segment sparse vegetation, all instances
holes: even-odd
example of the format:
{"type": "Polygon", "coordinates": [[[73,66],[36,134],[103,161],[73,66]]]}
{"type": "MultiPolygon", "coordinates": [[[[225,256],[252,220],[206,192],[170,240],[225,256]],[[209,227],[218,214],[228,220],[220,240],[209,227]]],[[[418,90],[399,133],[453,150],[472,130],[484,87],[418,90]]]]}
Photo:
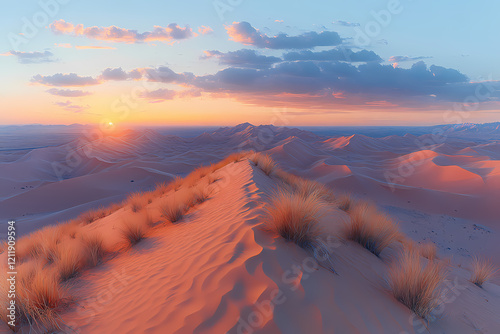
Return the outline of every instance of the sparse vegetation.
{"type": "Polygon", "coordinates": [[[472,271],[470,281],[479,287],[482,287],[485,282],[487,281],[498,272],[498,268],[496,268],[494,264],[488,259],[482,258],[475,256],[472,260],[472,271]]]}
{"type": "Polygon", "coordinates": [[[101,262],[107,251],[104,246],[104,240],[101,234],[94,233],[93,234],[89,234],[82,237],[82,243],[86,246],[87,250],[87,264],[92,267],[97,265],[101,262]]]}
{"type": "Polygon", "coordinates": [[[169,185],[167,183],[163,182],[156,184],[153,194],[156,196],[154,197],[160,197],[167,193],[169,189],[169,185]]]}
{"type": "Polygon", "coordinates": [[[108,211],[106,208],[100,207],[97,209],[89,210],[81,214],[78,218],[81,222],[85,225],[92,223],[97,220],[105,217],[108,215],[108,211]]]}
{"type": "Polygon", "coordinates": [[[163,203],[163,204],[160,208],[160,209],[162,216],[166,218],[169,222],[174,223],[175,223],[181,220],[184,214],[186,207],[186,206],[183,202],[178,200],[174,198],[175,199],[169,199],[163,203]]]}
{"type": "Polygon", "coordinates": [[[126,241],[129,246],[134,246],[146,237],[146,232],[147,234],[148,227],[143,221],[139,220],[133,221],[125,221],[122,225],[120,230],[123,237],[126,241]]]}
{"type": "Polygon", "coordinates": [[[176,176],[173,181],[169,184],[169,190],[178,191],[181,187],[184,181],[183,179],[177,176],[176,176]]]}
{"type": "Polygon", "coordinates": [[[351,222],[346,225],[344,232],[345,238],[358,243],[377,256],[379,256],[382,250],[393,242],[398,240],[400,236],[400,233],[397,227],[388,216],[378,211],[375,206],[366,202],[359,202],[349,211],[351,218],[351,222]]]}
{"type": "Polygon", "coordinates": [[[266,175],[270,176],[277,168],[276,164],[272,158],[269,155],[265,154],[257,153],[253,156],[252,160],[266,175]]]}
{"type": "Polygon", "coordinates": [[[204,202],[209,198],[209,194],[208,190],[204,187],[199,187],[194,189],[193,190],[188,205],[189,207],[193,207],[200,204],[204,202]]]}
{"type": "Polygon", "coordinates": [[[405,305],[417,315],[423,318],[428,317],[432,311],[437,305],[438,301],[438,297],[437,289],[440,283],[443,282],[446,276],[446,268],[442,263],[435,261],[428,261],[424,266],[423,261],[418,252],[413,246],[404,250],[399,260],[392,264],[389,274],[389,283],[392,293],[396,299],[405,305]]]}
{"type": "Polygon", "coordinates": [[[351,209],[353,202],[352,197],[346,194],[341,194],[343,195],[338,196],[336,200],[337,207],[341,210],[347,212],[351,209]]]}
{"type": "Polygon", "coordinates": [[[274,231],[286,240],[294,242],[300,247],[306,249],[312,249],[315,241],[319,234],[316,226],[322,204],[316,197],[305,198],[296,194],[288,192],[282,190],[275,194],[272,198],[266,210],[266,215],[265,220],[269,228],[274,231]]]}
{"type": "Polygon", "coordinates": [[[57,260],[55,263],[59,276],[59,280],[62,282],[66,281],[76,276],[79,272],[86,264],[86,258],[90,253],[84,249],[82,244],[78,241],[75,242],[68,242],[63,245],[59,248],[59,252],[57,256],[57,260]]]}
{"type": "Polygon", "coordinates": [[[18,324],[23,323],[37,324],[44,327],[48,331],[52,331],[59,328],[59,318],[57,314],[57,309],[63,304],[66,297],[65,292],[59,284],[55,275],[51,272],[38,267],[28,273],[29,277],[24,276],[27,275],[20,271],[19,284],[17,291],[17,295],[16,302],[18,318],[17,320],[18,324]]]}
{"type": "Polygon", "coordinates": [[[434,260],[437,256],[437,249],[434,243],[430,242],[422,244],[418,245],[419,249],[420,255],[429,260],[434,260]]]}
{"type": "Polygon", "coordinates": [[[138,212],[147,204],[148,198],[147,194],[143,192],[135,192],[128,196],[128,202],[133,213],[134,212],[138,212]]]}

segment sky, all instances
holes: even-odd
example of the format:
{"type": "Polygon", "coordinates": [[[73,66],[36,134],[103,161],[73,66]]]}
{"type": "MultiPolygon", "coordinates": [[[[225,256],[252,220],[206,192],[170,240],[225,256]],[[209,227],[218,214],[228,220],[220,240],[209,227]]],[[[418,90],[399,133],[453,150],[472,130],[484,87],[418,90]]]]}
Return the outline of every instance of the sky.
{"type": "Polygon", "coordinates": [[[500,27],[497,17],[500,7],[497,1],[406,0],[310,1],[213,0],[176,2],[168,1],[109,1],[42,0],[38,1],[4,1],[0,21],[0,124],[42,124],[103,123],[146,125],[234,125],[240,123],[287,125],[418,125],[500,121],[500,68],[497,64],[500,46],[495,40],[500,27]]]}

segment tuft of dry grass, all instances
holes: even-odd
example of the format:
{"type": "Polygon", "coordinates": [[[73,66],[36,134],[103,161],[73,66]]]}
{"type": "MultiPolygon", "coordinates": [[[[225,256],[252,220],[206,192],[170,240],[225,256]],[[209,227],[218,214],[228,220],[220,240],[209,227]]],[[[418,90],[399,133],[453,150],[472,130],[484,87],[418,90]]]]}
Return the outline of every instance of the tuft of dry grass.
{"type": "Polygon", "coordinates": [[[498,272],[498,268],[496,268],[494,264],[489,260],[484,258],[480,258],[475,255],[472,260],[472,271],[470,281],[479,287],[482,287],[484,283],[488,280],[498,272]]]}
{"type": "Polygon", "coordinates": [[[143,192],[135,192],[128,196],[128,197],[127,201],[131,208],[132,212],[138,212],[147,204],[148,198],[148,194],[147,194],[143,192]]]}
{"type": "Polygon", "coordinates": [[[176,192],[181,188],[184,182],[184,180],[178,176],[176,176],[169,184],[168,186],[169,190],[172,190],[176,192]]]}
{"type": "Polygon", "coordinates": [[[193,207],[200,204],[204,202],[208,199],[210,195],[208,191],[205,187],[196,187],[198,188],[193,188],[191,195],[191,197],[187,203],[189,207],[193,207]]]}
{"type": "Polygon", "coordinates": [[[341,210],[345,212],[347,212],[350,210],[353,205],[353,200],[350,195],[345,194],[341,194],[343,195],[337,196],[336,203],[337,207],[341,210]]]}
{"type": "Polygon", "coordinates": [[[304,179],[298,178],[296,182],[295,189],[294,191],[301,196],[307,198],[312,196],[317,197],[327,202],[333,202],[335,199],[335,197],[331,191],[327,187],[320,183],[315,181],[304,179]]]}
{"type": "Polygon", "coordinates": [[[92,223],[97,220],[106,217],[108,214],[108,209],[106,208],[100,207],[97,209],[89,210],[81,214],[77,219],[79,220],[85,225],[92,223]]]}
{"type": "Polygon", "coordinates": [[[405,305],[417,315],[424,319],[429,316],[432,311],[438,304],[439,295],[437,291],[438,286],[443,282],[446,277],[446,267],[442,263],[435,261],[429,261],[424,265],[419,253],[417,249],[411,247],[404,250],[399,260],[392,264],[389,273],[389,283],[392,293],[396,299],[405,305]]]}
{"type": "Polygon", "coordinates": [[[19,239],[16,243],[16,260],[20,262],[25,260],[31,257],[34,258],[38,257],[39,255],[43,253],[43,247],[41,238],[42,236],[42,232],[43,231],[39,230],[19,239]]]}
{"type": "Polygon", "coordinates": [[[109,215],[117,211],[122,208],[123,208],[123,204],[119,203],[114,203],[110,205],[106,208],[107,210],[106,216],[107,215],[109,215]]]}
{"type": "Polygon", "coordinates": [[[102,260],[107,252],[107,250],[104,245],[104,239],[101,234],[93,233],[94,234],[89,234],[82,236],[82,242],[86,248],[85,253],[86,251],[86,264],[93,267],[99,264],[102,260]]]}
{"type": "Polygon", "coordinates": [[[434,260],[437,256],[437,248],[434,243],[430,242],[426,243],[425,243],[418,245],[420,255],[429,260],[434,260]]]}
{"type": "Polygon", "coordinates": [[[277,166],[273,159],[268,155],[266,154],[257,153],[253,156],[252,161],[256,162],[256,164],[266,175],[270,176],[277,168],[277,166]]]}
{"type": "Polygon", "coordinates": [[[292,241],[300,247],[305,249],[312,250],[315,242],[318,236],[317,221],[322,204],[316,197],[305,198],[299,195],[281,190],[276,193],[271,199],[270,203],[266,208],[264,220],[269,228],[288,241],[292,241]]]}
{"type": "Polygon", "coordinates": [[[70,221],[56,225],[58,226],[60,230],[62,235],[67,236],[73,239],[77,236],[76,235],[80,229],[80,222],[77,220],[70,220],[70,221]]]}
{"type": "Polygon", "coordinates": [[[208,177],[208,184],[212,184],[216,182],[221,179],[221,178],[213,174],[209,174],[208,177]]]}
{"type": "Polygon", "coordinates": [[[167,183],[163,182],[159,183],[157,183],[154,190],[153,189],[153,193],[156,197],[160,197],[169,191],[169,186],[167,183]]]}
{"type": "Polygon", "coordinates": [[[18,281],[17,298],[16,303],[19,323],[25,323],[36,324],[42,326],[49,332],[59,328],[59,318],[56,311],[63,303],[66,293],[58,283],[58,281],[53,271],[45,270],[38,266],[30,272],[27,278],[25,273],[19,272],[21,276],[18,281]]]}
{"type": "Polygon", "coordinates": [[[239,162],[245,159],[250,153],[249,151],[240,151],[242,152],[237,152],[233,153],[228,156],[223,160],[222,161],[226,163],[226,165],[232,162],[239,162]]]}
{"type": "Polygon", "coordinates": [[[392,243],[400,239],[401,232],[388,216],[378,211],[375,206],[366,202],[359,202],[350,210],[351,222],[345,226],[344,233],[346,239],[351,240],[358,243],[377,256],[379,256],[382,250],[392,243]]]}
{"type": "Polygon", "coordinates": [[[85,265],[87,262],[87,258],[89,254],[80,241],[73,241],[62,244],[59,248],[59,252],[57,256],[57,261],[55,261],[55,264],[59,279],[62,282],[66,281],[76,276],[85,265]]]}
{"type": "Polygon", "coordinates": [[[125,221],[122,226],[120,230],[121,234],[127,243],[130,247],[135,245],[145,238],[148,230],[148,226],[143,221],[139,219],[135,219],[134,221],[125,221]]]}
{"type": "Polygon", "coordinates": [[[161,205],[160,209],[162,216],[172,223],[175,223],[179,221],[183,218],[186,208],[186,206],[183,201],[181,201],[175,198],[169,198],[161,205]]]}

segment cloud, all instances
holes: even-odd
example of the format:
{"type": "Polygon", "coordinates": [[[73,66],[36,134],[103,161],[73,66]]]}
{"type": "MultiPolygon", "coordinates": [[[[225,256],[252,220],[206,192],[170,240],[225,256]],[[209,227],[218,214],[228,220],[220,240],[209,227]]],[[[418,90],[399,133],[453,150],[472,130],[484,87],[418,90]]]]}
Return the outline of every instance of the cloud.
{"type": "Polygon", "coordinates": [[[282,61],[282,59],[277,57],[271,56],[258,55],[254,50],[244,49],[240,49],[242,50],[232,51],[225,53],[218,51],[206,51],[202,58],[206,59],[211,58],[216,58],[219,60],[219,64],[224,65],[228,65],[236,67],[259,68],[265,68],[282,61]]]}
{"type": "Polygon", "coordinates": [[[69,43],[54,43],[55,47],[62,48],[70,48],[73,46],[69,43]]]}
{"type": "Polygon", "coordinates": [[[359,27],[360,25],[359,23],[355,23],[339,20],[332,23],[336,24],[346,27],[359,27]]]}
{"type": "Polygon", "coordinates": [[[55,102],[54,104],[59,106],[63,108],[65,110],[77,113],[87,110],[90,107],[87,105],[83,106],[74,104],[70,101],[69,100],[65,102],[55,102]]]}
{"type": "Polygon", "coordinates": [[[270,37],[251,26],[249,22],[235,22],[231,25],[226,27],[227,32],[232,40],[247,45],[251,45],[259,48],[278,49],[307,49],[319,46],[334,46],[342,44],[342,40],[336,32],[328,31],[324,31],[319,33],[315,32],[309,32],[296,36],[289,36],[283,33],[270,37]]]}
{"type": "Polygon", "coordinates": [[[63,34],[77,36],[83,36],[91,39],[102,40],[110,42],[137,43],[158,41],[163,42],[171,42],[177,40],[187,39],[195,36],[191,28],[187,25],[183,28],[173,22],[166,27],[156,26],[155,25],[153,31],[140,33],[135,30],[131,30],[114,26],[104,27],[99,27],[95,26],[86,28],[81,24],[72,24],[61,19],[50,24],[49,26],[52,31],[57,34],[63,34]]]}
{"type": "Polygon", "coordinates": [[[17,57],[18,63],[26,64],[45,63],[58,61],[52,56],[54,56],[52,52],[48,51],[40,52],[36,51],[32,52],[24,52],[12,50],[8,52],[1,55],[6,56],[13,56],[17,57]]]}
{"type": "Polygon", "coordinates": [[[119,68],[106,68],[99,77],[99,80],[104,81],[122,81],[131,79],[133,80],[137,80],[141,78],[142,76],[142,72],[138,69],[133,70],[129,72],[125,72],[121,67],[119,68]]]}
{"type": "MultiPolygon", "coordinates": [[[[280,63],[271,68],[261,69],[239,68],[232,67],[221,70],[215,74],[196,77],[192,84],[206,92],[212,93],[216,96],[229,96],[246,103],[276,106],[319,108],[327,109],[337,105],[366,105],[371,107],[390,108],[397,106],[403,106],[408,108],[435,105],[443,105],[448,102],[460,102],[475,94],[479,84],[469,82],[467,77],[456,70],[433,65],[429,67],[422,62],[416,63],[408,70],[372,62],[356,66],[349,63],[334,61],[315,62],[307,60],[280,63]]],[[[491,93],[488,100],[495,101],[500,100],[500,82],[496,82],[491,85],[491,93]]]]}
{"type": "Polygon", "coordinates": [[[330,61],[362,62],[381,62],[382,60],[377,54],[372,51],[364,50],[359,51],[355,52],[350,49],[344,48],[336,49],[327,50],[316,52],[305,50],[298,52],[291,52],[284,54],[283,58],[288,61],[303,60],[330,61]]]}
{"type": "Polygon", "coordinates": [[[93,45],[87,46],[82,46],[78,45],[74,47],[77,49],[114,49],[112,50],[116,49],[115,47],[105,46],[91,46],[93,45]]]}
{"type": "Polygon", "coordinates": [[[42,85],[51,86],[88,86],[100,84],[100,81],[91,77],[83,77],[78,75],[74,73],[65,74],[61,73],[59,73],[49,76],[35,75],[30,82],[37,83],[42,85]]]}
{"type": "Polygon", "coordinates": [[[211,27],[207,26],[202,26],[198,28],[198,32],[204,35],[207,34],[213,33],[213,29],[211,27]]]}
{"type": "Polygon", "coordinates": [[[433,58],[429,56],[410,57],[408,56],[391,56],[388,61],[392,63],[397,63],[401,62],[414,61],[433,58]]]}
{"type": "Polygon", "coordinates": [[[91,93],[86,91],[78,90],[62,89],[50,88],[52,89],[47,90],[47,92],[53,95],[67,97],[80,97],[90,95],[91,93]]]}
{"type": "Polygon", "coordinates": [[[194,74],[188,72],[184,73],[176,73],[168,67],[165,66],[161,66],[156,68],[145,68],[140,70],[144,72],[144,76],[148,81],[157,82],[179,84],[187,84],[193,81],[195,77],[194,74]]]}
{"type": "Polygon", "coordinates": [[[150,91],[146,91],[139,94],[140,98],[148,99],[150,103],[156,103],[163,102],[167,100],[171,100],[174,99],[177,93],[175,90],[165,89],[156,89],[158,90],[150,91]]]}

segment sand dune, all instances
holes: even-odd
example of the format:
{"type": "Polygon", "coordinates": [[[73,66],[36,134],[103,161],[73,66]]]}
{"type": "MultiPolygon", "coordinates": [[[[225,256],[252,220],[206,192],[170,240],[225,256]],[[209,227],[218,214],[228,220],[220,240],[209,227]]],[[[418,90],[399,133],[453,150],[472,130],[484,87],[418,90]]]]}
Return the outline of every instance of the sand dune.
{"type": "MultiPolygon", "coordinates": [[[[408,135],[375,138],[359,135],[327,138],[296,129],[243,124],[233,128],[225,128],[193,138],[183,138],[151,131],[130,131],[108,136],[93,143],[90,149],[77,139],[65,145],[35,149],[13,161],[0,162],[1,184],[0,219],[15,218],[22,235],[62,220],[66,221],[89,209],[121,201],[132,191],[152,190],[156,183],[182,176],[202,164],[216,163],[230,152],[250,148],[270,154],[283,170],[324,183],[337,193],[350,193],[355,198],[373,200],[398,223],[405,235],[417,243],[433,242],[441,257],[450,257],[449,282],[457,293],[453,301],[445,304],[445,316],[430,322],[427,329],[432,333],[457,333],[496,332],[500,327],[496,314],[500,308],[500,281],[495,277],[481,289],[468,282],[471,257],[477,254],[489,256],[496,265],[500,265],[498,239],[500,210],[497,203],[500,192],[500,143],[495,140],[475,139],[472,135],[461,138],[449,138],[447,143],[423,147],[419,143],[429,137],[408,135]],[[56,162],[67,168],[60,181],[52,162],[56,162]],[[68,165],[68,152],[77,152],[79,162],[68,165]]],[[[182,223],[155,229],[130,251],[118,253],[101,265],[85,271],[71,283],[70,290],[78,302],[60,314],[64,323],[80,333],[420,333],[423,328],[408,309],[391,296],[387,281],[388,269],[399,251],[392,245],[378,258],[352,242],[341,242],[335,247],[333,261],[338,276],[322,267],[314,267],[308,252],[269,233],[262,228],[262,210],[281,183],[276,176],[269,177],[247,159],[226,166],[215,172],[209,199],[189,211],[182,223]]],[[[119,242],[120,223],[137,215],[127,206],[83,228],[107,236],[107,243],[119,242]]],[[[325,210],[319,223],[333,237],[350,216],[333,207],[325,210]]],[[[145,207],[155,223],[163,221],[159,209],[163,199],[171,195],[153,197],[145,207]]]]}

